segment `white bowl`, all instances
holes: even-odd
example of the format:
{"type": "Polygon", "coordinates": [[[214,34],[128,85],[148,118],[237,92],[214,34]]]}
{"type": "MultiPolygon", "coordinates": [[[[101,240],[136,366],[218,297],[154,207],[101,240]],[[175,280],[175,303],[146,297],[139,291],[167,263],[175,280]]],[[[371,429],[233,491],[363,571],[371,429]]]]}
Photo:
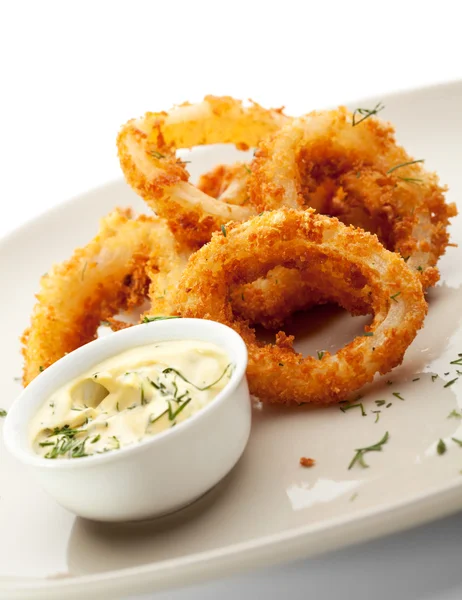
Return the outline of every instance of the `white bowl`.
{"type": "Polygon", "coordinates": [[[96,340],[65,356],[38,376],[18,397],[9,412],[4,425],[4,435],[7,448],[16,458],[29,467],[42,487],[61,505],[80,516],[101,521],[119,521],[143,519],[158,516],[180,509],[200,497],[220,481],[234,466],[242,454],[248,441],[251,424],[251,407],[246,377],[247,351],[242,338],[230,328],[216,322],[197,319],[172,319],[138,325],[96,340]],[[100,362],[128,349],[160,341],[188,339],[215,343],[226,351],[235,367],[229,382],[210,404],[176,426],[134,445],[123,447],[117,451],[70,460],[50,460],[37,455],[32,449],[28,433],[31,420],[41,406],[55,390],[100,362]]]}

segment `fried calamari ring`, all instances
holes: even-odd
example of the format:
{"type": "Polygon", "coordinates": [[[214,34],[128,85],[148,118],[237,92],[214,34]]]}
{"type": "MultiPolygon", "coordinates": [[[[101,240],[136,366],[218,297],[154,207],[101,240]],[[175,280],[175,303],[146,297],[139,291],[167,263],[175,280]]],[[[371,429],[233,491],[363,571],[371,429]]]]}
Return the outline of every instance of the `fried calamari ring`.
{"type": "Polygon", "coordinates": [[[160,218],[142,216],[132,220],[130,211],[116,210],[102,220],[97,236],[83,248],[77,249],[69,260],[53,266],[48,273],[41,278],[40,291],[32,314],[30,327],[22,335],[24,363],[23,384],[28,385],[39,373],[67,353],[94,339],[100,322],[108,319],[121,310],[127,310],[142,303],[150,293],[154,298],[164,296],[157,306],[155,299],[150,312],[155,310],[172,312],[172,306],[165,307],[168,296],[165,292],[167,285],[176,286],[179,275],[181,253],[174,253],[175,244],[168,226],[160,218]],[[163,270],[168,268],[172,271],[172,280],[163,270]]]}
{"type": "Polygon", "coordinates": [[[254,103],[245,108],[241,102],[228,97],[219,98],[208,95],[201,104],[186,104],[174,109],[169,113],[147,113],[143,119],[129,121],[120,131],[117,141],[120,163],[127,181],[157,214],[166,219],[177,239],[195,248],[210,240],[211,233],[230,220],[243,221],[256,212],[251,207],[220,201],[202,192],[188,181],[189,177],[184,164],[175,157],[176,148],[188,148],[199,145],[221,143],[232,143],[242,149],[257,145],[264,137],[276,131],[290,119],[279,110],[267,110],[254,103]]]}
{"type": "Polygon", "coordinates": [[[221,164],[205,174],[201,175],[197,184],[197,188],[206,194],[223,202],[231,204],[243,205],[249,202],[249,195],[247,189],[248,179],[251,172],[249,165],[245,163],[238,162],[231,165],[221,164]]]}
{"type": "Polygon", "coordinates": [[[371,380],[376,372],[385,373],[401,363],[404,353],[423,323],[427,308],[420,281],[397,254],[387,251],[374,235],[344,225],[336,219],[316,214],[314,210],[300,211],[289,209],[278,209],[253,218],[243,224],[231,223],[226,228],[226,236],[216,232],[209,243],[191,256],[176,294],[177,309],[180,316],[210,319],[229,325],[244,338],[249,351],[248,376],[250,390],[264,401],[291,403],[339,401],[371,380]],[[280,332],[276,339],[276,345],[264,345],[256,340],[255,333],[243,319],[234,317],[229,295],[230,286],[256,280],[278,266],[299,270],[322,290],[325,282],[342,294],[344,306],[348,309],[355,304],[358,291],[375,317],[364,337],[358,337],[334,355],[326,352],[322,360],[297,354],[292,347],[293,339],[280,332]]]}
{"type": "Polygon", "coordinates": [[[399,253],[408,260],[408,266],[419,272],[424,287],[435,284],[439,274],[434,267],[448,244],[447,226],[450,218],[457,212],[454,204],[446,204],[444,197],[445,188],[440,186],[436,174],[425,171],[421,161],[414,161],[401,146],[397,145],[391,125],[370,117],[353,126],[353,116],[343,106],[337,110],[316,112],[295,120],[276,133],[271,140],[263,141],[252,164],[252,175],[249,182],[250,201],[259,211],[286,206],[296,208],[312,207],[325,214],[336,216],[345,223],[355,225],[376,233],[387,248],[399,253]]]}

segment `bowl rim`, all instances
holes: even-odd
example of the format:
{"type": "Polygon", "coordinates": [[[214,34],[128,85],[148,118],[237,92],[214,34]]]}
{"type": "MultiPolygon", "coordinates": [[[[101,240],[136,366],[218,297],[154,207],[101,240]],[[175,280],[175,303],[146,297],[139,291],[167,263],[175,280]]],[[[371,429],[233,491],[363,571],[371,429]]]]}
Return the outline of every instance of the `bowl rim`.
{"type": "Polygon", "coordinates": [[[174,319],[163,319],[140,324],[110,334],[92,341],[64,356],[37,376],[20,394],[14,401],[8,413],[3,427],[5,446],[14,457],[23,463],[34,467],[63,470],[95,467],[101,464],[122,460],[129,455],[147,451],[153,447],[162,445],[166,440],[174,443],[175,438],[182,435],[188,428],[195,427],[199,421],[220,408],[223,404],[231,399],[245,375],[248,359],[247,347],[241,336],[231,328],[221,323],[204,319],[178,317],[174,319]],[[64,383],[55,384],[53,389],[49,391],[50,380],[64,370],[75,371],[68,379],[75,378],[95,365],[120,353],[160,341],[191,340],[209,342],[213,333],[219,333],[222,340],[212,342],[229,353],[234,352],[233,361],[234,367],[229,381],[211,402],[173,428],[162,431],[137,443],[123,446],[115,452],[97,454],[70,460],[54,460],[46,459],[35,453],[31,445],[24,441],[32,416],[36,413],[50,395],[60,388],[64,383]],[[110,353],[109,349],[115,345],[114,340],[125,346],[110,353]],[[85,359],[78,369],[74,366],[77,359],[85,359]]]}

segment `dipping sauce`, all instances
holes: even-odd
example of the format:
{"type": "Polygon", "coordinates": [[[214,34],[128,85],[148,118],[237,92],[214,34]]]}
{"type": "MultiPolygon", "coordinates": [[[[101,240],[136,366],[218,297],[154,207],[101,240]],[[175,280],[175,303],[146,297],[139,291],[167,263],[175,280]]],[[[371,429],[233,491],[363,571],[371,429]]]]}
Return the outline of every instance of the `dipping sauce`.
{"type": "Polygon", "coordinates": [[[229,381],[233,368],[228,356],[221,348],[211,343],[195,341],[166,341],[135,348],[110,358],[56,391],[41,408],[31,424],[30,437],[34,452],[46,458],[79,458],[94,454],[112,451],[141,441],[176,425],[196,413],[213,400],[229,381]]]}

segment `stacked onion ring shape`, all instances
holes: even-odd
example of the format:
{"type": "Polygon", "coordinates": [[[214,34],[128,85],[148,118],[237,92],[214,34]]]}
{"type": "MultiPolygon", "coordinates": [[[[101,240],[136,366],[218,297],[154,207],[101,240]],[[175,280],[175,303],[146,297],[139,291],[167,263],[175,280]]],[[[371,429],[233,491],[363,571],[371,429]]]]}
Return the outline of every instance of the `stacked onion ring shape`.
{"type": "Polygon", "coordinates": [[[169,302],[172,290],[176,286],[187,259],[178,246],[166,223],[157,217],[141,216],[133,220],[130,210],[115,210],[102,220],[98,234],[85,247],[75,250],[70,259],[54,266],[41,278],[40,289],[32,314],[30,327],[22,335],[24,363],[23,382],[25,386],[42,371],[67,353],[94,339],[101,321],[110,320],[115,314],[142,304],[148,294],[152,301],[150,312],[169,315],[174,309],[169,302]]]}
{"type": "Polygon", "coordinates": [[[211,241],[190,258],[176,294],[177,313],[182,316],[209,319],[223,323],[235,329],[245,340],[249,351],[248,378],[251,392],[267,402],[294,403],[314,402],[323,403],[339,401],[373,379],[375,372],[385,373],[401,363],[404,353],[423,323],[427,308],[420,280],[398,255],[385,249],[376,236],[343,224],[336,219],[316,214],[314,210],[279,209],[267,212],[242,224],[228,224],[225,234],[215,232],[211,241]],[[358,292],[375,317],[364,336],[357,338],[333,355],[326,352],[321,360],[300,355],[292,347],[293,339],[280,332],[274,345],[265,345],[257,341],[254,331],[245,320],[235,316],[229,296],[230,286],[256,280],[279,266],[295,269],[309,276],[321,293],[326,281],[333,290],[338,290],[338,301],[347,309],[355,305],[358,292]]]}
{"type": "Polygon", "coordinates": [[[228,97],[207,96],[202,103],[181,105],[168,113],[147,113],[144,118],[130,121],[120,131],[117,141],[120,163],[126,179],[133,188],[159,216],[165,218],[177,239],[195,248],[209,241],[212,233],[229,221],[244,221],[255,213],[254,208],[242,204],[242,189],[241,185],[235,193],[229,192],[228,197],[217,199],[205,193],[189,182],[189,176],[184,163],[176,157],[176,150],[205,144],[234,143],[240,150],[255,146],[266,136],[275,132],[290,120],[279,110],[267,110],[254,103],[245,108],[241,102],[228,97]]]}
{"type": "Polygon", "coordinates": [[[355,225],[377,234],[382,243],[389,249],[399,253],[407,260],[410,268],[417,271],[425,288],[436,283],[439,277],[438,272],[434,267],[448,244],[447,226],[451,217],[458,213],[454,204],[446,205],[444,197],[445,188],[440,186],[436,174],[425,171],[422,160],[414,160],[396,142],[393,129],[389,124],[372,117],[356,121],[353,114],[342,107],[337,110],[316,112],[292,121],[267,140],[263,140],[252,164],[252,175],[249,179],[250,202],[260,211],[284,207],[300,208],[313,207],[321,213],[336,216],[345,223],[355,225]]]}

